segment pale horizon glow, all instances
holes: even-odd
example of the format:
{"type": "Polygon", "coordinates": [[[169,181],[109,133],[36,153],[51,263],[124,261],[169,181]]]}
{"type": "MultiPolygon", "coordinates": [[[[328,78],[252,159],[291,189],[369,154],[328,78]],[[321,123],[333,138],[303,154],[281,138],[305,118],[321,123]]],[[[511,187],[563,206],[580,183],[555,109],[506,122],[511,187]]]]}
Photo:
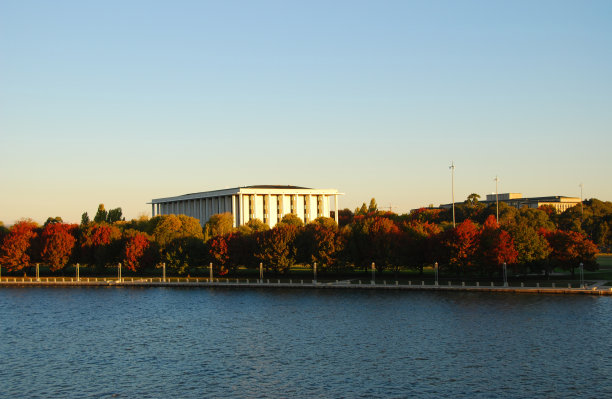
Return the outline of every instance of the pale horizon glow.
{"type": "Polygon", "coordinates": [[[516,192],[526,197],[557,195],[576,197],[591,198],[612,201],[610,149],[612,145],[612,2],[606,1],[461,1],[369,1],[306,2],[110,1],[99,3],[68,1],[0,2],[0,183],[0,220],[7,226],[24,217],[41,223],[55,215],[75,224],[86,211],[92,218],[101,202],[108,209],[121,207],[127,220],[151,213],[151,199],[240,186],[275,184],[334,189],[346,194],[339,199],[340,208],[354,209],[374,196],[380,208],[404,214],[412,209],[451,202],[451,160],[455,165],[455,202],[462,202],[471,192],[484,196],[495,191],[494,176],[499,176],[499,193],[516,192]]]}

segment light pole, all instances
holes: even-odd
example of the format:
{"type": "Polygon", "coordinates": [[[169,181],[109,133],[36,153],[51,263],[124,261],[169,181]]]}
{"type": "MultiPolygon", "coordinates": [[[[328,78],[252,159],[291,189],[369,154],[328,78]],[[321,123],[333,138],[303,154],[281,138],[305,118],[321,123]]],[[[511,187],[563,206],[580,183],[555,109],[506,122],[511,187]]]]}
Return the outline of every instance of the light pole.
{"type": "Polygon", "coordinates": [[[262,283],[263,283],[263,265],[260,261],[259,267],[260,273],[259,280],[260,278],[259,282],[262,283]]]}
{"type": "Polygon", "coordinates": [[[499,225],[499,211],[498,192],[498,185],[499,179],[497,175],[494,180],[495,180],[496,184],[496,221],[499,225]]]}
{"type": "Polygon", "coordinates": [[[371,284],[375,284],[375,264],[376,263],[372,262],[371,269],[372,275],[371,284]]]}
{"type": "Polygon", "coordinates": [[[581,203],[580,201],[581,207],[581,221],[583,221],[583,188],[583,183],[580,183],[579,185],[581,193],[581,203]]]}
{"type": "Polygon", "coordinates": [[[451,173],[452,199],[452,212],[453,224],[453,228],[455,228],[455,209],[454,190],[454,172],[455,168],[454,161],[452,161],[450,166],[449,169],[451,169],[451,173]]]}
{"type": "Polygon", "coordinates": [[[122,279],[121,268],[121,263],[118,263],[118,280],[120,283],[122,279]]]}
{"type": "Polygon", "coordinates": [[[80,276],[79,263],[77,263],[76,266],[76,277],[78,283],[80,280],[80,276]]]}
{"type": "Polygon", "coordinates": [[[212,261],[209,265],[209,282],[212,283],[213,281],[213,266],[212,261]]]}
{"type": "Polygon", "coordinates": [[[315,261],[313,265],[314,278],[313,283],[316,284],[317,282],[317,264],[315,261]]]}
{"type": "Polygon", "coordinates": [[[163,282],[166,282],[166,263],[164,263],[166,262],[162,263],[162,278],[163,282]]]}
{"type": "Polygon", "coordinates": [[[434,266],[435,270],[435,285],[437,286],[439,285],[438,276],[438,271],[439,269],[438,262],[435,262],[434,266]]]}
{"type": "Polygon", "coordinates": [[[507,265],[505,261],[503,264],[503,273],[504,287],[506,287],[508,286],[507,277],[507,265]]]}
{"type": "Polygon", "coordinates": [[[40,281],[39,272],[39,263],[36,263],[36,281],[40,281]]]}
{"type": "Polygon", "coordinates": [[[584,281],[584,266],[582,262],[580,264],[580,284],[581,288],[585,288],[584,281]]]}

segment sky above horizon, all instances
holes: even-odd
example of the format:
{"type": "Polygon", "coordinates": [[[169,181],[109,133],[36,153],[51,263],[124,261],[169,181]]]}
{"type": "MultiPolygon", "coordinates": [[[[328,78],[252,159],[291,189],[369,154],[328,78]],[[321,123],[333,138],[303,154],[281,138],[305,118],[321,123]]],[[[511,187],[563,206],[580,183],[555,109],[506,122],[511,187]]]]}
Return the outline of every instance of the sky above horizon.
{"type": "Polygon", "coordinates": [[[584,183],[584,197],[612,201],[610,150],[612,146],[612,1],[257,1],[119,1],[92,2],[58,1],[0,1],[0,220],[7,225],[27,216],[41,223],[53,215],[75,223],[86,210],[91,217],[102,202],[107,209],[121,207],[127,220],[151,212],[150,199],[239,186],[277,184],[336,189],[343,193],[339,207],[353,209],[375,197],[379,205],[403,214],[413,208],[451,202],[451,160],[455,163],[455,199],[462,202],[471,192],[484,196],[495,191],[495,175],[500,176],[499,192],[518,192],[526,196],[560,195],[580,197],[579,183],[584,183]]]}

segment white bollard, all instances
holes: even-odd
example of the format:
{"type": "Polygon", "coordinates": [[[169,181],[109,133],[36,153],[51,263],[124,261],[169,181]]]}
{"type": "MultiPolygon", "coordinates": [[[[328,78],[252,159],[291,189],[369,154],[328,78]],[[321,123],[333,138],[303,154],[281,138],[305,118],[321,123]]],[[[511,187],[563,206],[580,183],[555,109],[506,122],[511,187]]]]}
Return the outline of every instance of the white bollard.
{"type": "Polygon", "coordinates": [[[476,286],[479,287],[479,282],[476,282],[476,286]]]}
{"type": "Polygon", "coordinates": [[[358,284],[361,285],[361,280],[358,280],[358,284]]]}
{"type": "Polygon", "coordinates": [[[386,285],[386,280],[383,280],[383,285],[386,285]]]}
{"type": "Polygon", "coordinates": [[[411,280],[409,280],[408,285],[411,286],[412,284],[411,280]]]}
{"type": "Polygon", "coordinates": [[[269,279],[266,279],[266,283],[269,284],[269,279]]]}
{"type": "Polygon", "coordinates": [[[571,283],[568,283],[568,288],[572,288],[571,285],[571,283]]]}
{"type": "Polygon", "coordinates": [[[395,284],[397,287],[399,284],[399,283],[396,279],[395,284]]]}
{"type": "Polygon", "coordinates": [[[490,284],[491,287],[494,287],[494,283],[492,281],[490,284]]]}
{"type": "Polygon", "coordinates": [[[555,288],[556,286],[554,282],[552,284],[552,288],[555,288]]]}
{"type": "Polygon", "coordinates": [[[521,288],[524,288],[524,284],[525,283],[521,282],[521,288]]]}
{"type": "Polygon", "coordinates": [[[303,285],[303,280],[304,279],[300,280],[300,284],[303,285]]]}
{"type": "Polygon", "coordinates": [[[448,286],[451,286],[451,281],[448,281],[448,286]]]}
{"type": "Polygon", "coordinates": [[[465,282],[462,282],[462,287],[465,287],[465,282]]]}
{"type": "Polygon", "coordinates": [[[292,279],[290,279],[289,284],[292,284],[292,279]]]}
{"type": "Polygon", "coordinates": [[[424,286],[425,285],[424,281],[421,281],[421,286],[424,286]]]}

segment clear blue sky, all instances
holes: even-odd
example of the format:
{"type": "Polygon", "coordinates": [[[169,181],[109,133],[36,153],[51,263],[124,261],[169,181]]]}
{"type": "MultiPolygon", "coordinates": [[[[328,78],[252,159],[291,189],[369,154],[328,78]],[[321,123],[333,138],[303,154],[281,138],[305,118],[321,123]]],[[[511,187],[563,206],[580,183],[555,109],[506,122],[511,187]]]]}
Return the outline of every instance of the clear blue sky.
{"type": "Polygon", "coordinates": [[[526,195],[580,195],[579,183],[584,183],[584,195],[612,201],[612,1],[604,1],[156,1],[0,1],[0,220],[7,224],[26,216],[42,222],[50,215],[77,223],[85,210],[92,215],[100,202],[108,208],[122,207],[128,219],[150,211],[151,198],[253,184],[291,184],[344,191],[340,206],[352,209],[375,196],[380,206],[392,205],[395,212],[406,212],[415,207],[451,202],[449,163],[456,162],[455,199],[462,200],[472,192],[484,195],[495,190],[494,175],[500,176],[500,192],[520,192],[526,195]]]}

